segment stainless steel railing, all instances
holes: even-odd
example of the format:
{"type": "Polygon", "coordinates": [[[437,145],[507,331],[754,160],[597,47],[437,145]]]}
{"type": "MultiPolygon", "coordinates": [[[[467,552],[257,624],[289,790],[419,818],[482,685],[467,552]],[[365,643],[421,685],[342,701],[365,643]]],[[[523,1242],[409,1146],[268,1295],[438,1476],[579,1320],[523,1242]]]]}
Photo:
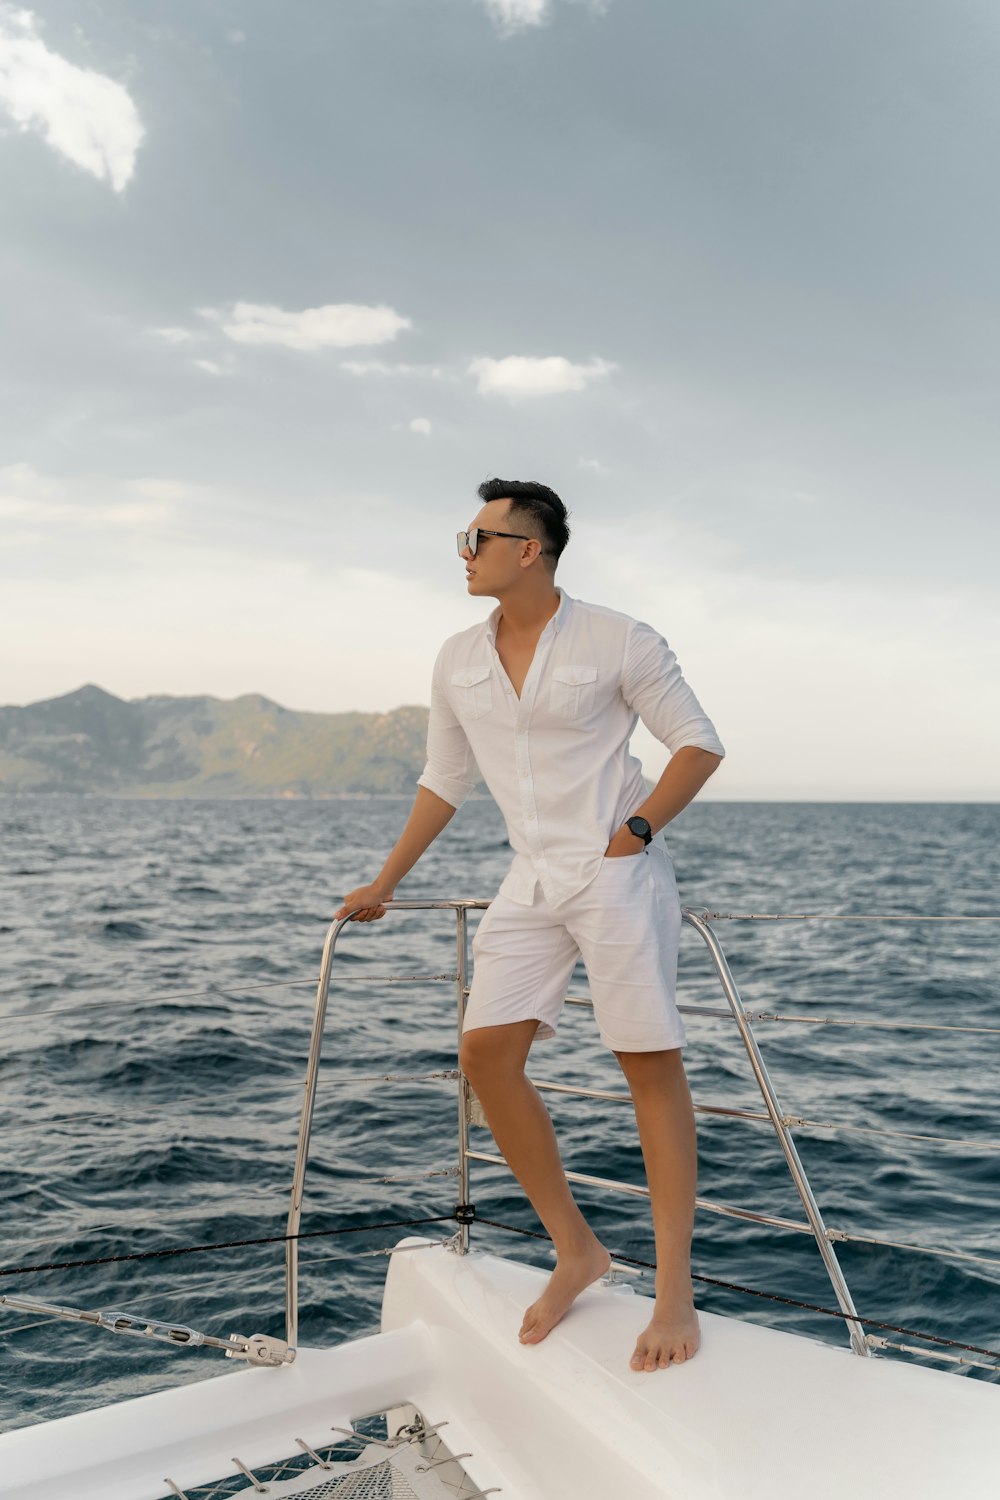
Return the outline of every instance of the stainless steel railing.
{"type": "MultiPolygon", "coordinates": [[[[331,924],[325,941],[317,990],[287,1226],[285,1294],[286,1316],[286,1340],[290,1348],[296,1347],[298,1328],[298,1240],[307,1164],[333,961],[341,931],[351,918],[347,917],[331,924]]],[[[457,959],[456,970],[458,1025],[460,1031],[467,988],[468,949],[467,932],[467,913],[469,909],[484,909],[491,903],[481,900],[444,900],[423,902],[392,901],[384,904],[394,910],[453,910],[456,914],[457,959]]],[[[468,1108],[469,1094],[467,1080],[459,1075],[459,1189],[461,1203],[468,1200],[468,1108]]],[[[468,1225],[459,1225],[458,1247],[463,1254],[468,1249],[468,1225]]]]}
{"type": "MultiPolygon", "coordinates": [[[[826,1226],[789,1130],[789,1119],[781,1108],[723,949],[705,914],[683,908],[681,917],[701,935],[710,955],[731,1015],[735,1020],[765,1106],[805,1212],[806,1223],[697,1199],[697,1206],[754,1222],[813,1234],[848,1327],[852,1351],[864,1358],[872,1354],[832,1243],[843,1234],[826,1226]]],[[[334,955],[347,917],[331,925],[325,942],[316,999],[287,1226],[286,1257],[286,1341],[291,1348],[296,1347],[298,1331],[298,1239],[314,1107],[334,955]]],[[[479,900],[391,901],[385,905],[394,910],[454,910],[456,917],[456,990],[459,1038],[468,986],[468,911],[485,909],[491,903],[479,900]]],[[[470,1149],[468,1140],[471,1094],[466,1078],[459,1072],[458,1105],[458,1183],[461,1205],[468,1202],[470,1160],[505,1166],[504,1158],[470,1149]]],[[[649,1189],[567,1170],[567,1180],[646,1197],[649,1189]]],[[[602,1096],[599,1091],[541,1082],[537,1086],[588,1097],[602,1096]]],[[[469,1225],[460,1221],[455,1239],[456,1252],[466,1253],[469,1242],[469,1225]]],[[[681,1011],[705,1012],[703,1007],[680,1006],[681,1011]]],[[[709,1011],[724,1016],[727,1011],[709,1011]]]]}

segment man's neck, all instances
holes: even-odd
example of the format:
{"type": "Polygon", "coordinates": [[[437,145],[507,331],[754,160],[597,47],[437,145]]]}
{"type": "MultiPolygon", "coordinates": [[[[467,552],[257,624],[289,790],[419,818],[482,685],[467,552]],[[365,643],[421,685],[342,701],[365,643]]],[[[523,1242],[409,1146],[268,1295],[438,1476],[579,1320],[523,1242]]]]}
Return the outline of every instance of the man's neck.
{"type": "Polygon", "coordinates": [[[536,638],[559,609],[560,595],[553,584],[551,589],[526,596],[507,597],[500,600],[501,616],[498,622],[498,630],[502,627],[505,634],[516,640],[536,638]]]}

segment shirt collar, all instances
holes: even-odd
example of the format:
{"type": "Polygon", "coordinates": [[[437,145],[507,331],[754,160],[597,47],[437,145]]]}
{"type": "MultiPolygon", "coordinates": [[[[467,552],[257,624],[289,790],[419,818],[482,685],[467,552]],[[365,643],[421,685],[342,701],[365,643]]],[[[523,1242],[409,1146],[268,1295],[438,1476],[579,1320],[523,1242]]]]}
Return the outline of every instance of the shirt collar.
{"type": "MultiPolygon", "coordinates": [[[[556,591],[560,597],[560,602],[556,612],[547,624],[542,633],[543,637],[550,628],[556,633],[566,624],[573,601],[562,587],[556,586],[556,591]]],[[[487,633],[490,644],[495,648],[496,634],[502,612],[502,606],[498,604],[490,614],[487,621],[487,633]]]]}

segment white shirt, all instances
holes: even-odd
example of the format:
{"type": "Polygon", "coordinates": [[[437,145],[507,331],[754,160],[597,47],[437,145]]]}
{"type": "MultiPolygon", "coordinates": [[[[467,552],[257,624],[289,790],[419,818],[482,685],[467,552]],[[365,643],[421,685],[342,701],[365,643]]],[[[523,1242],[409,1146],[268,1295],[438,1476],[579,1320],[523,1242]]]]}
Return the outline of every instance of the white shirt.
{"type": "Polygon", "coordinates": [[[518,904],[532,905],[537,881],[553,908],[577,894],[596,876],[610,838],[648,797],[639,760],[629,752],[629,741],[639,719],[672,753],[692,744],[724,757],[725,749],[682,673],[673,650],[650,626],[611,609],[578,601],[559,588],[560,605],[542,632],[519,699],[495,649],[500,606],[486,620],[444,641],[433,670],[426,767],[417,782],[457,808],[474,788],[477,766],[505,819],[515,859],[499,891],[518,904]]]}

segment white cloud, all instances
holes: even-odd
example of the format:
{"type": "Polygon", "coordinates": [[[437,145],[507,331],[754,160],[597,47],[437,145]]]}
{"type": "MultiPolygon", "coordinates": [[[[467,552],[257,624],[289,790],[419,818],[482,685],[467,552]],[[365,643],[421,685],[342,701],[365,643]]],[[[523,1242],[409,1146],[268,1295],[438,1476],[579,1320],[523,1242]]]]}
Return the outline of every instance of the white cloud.
{"type": "Polygon", "coordinates": [[[352,374],[363,376],[370,375],[397,376],[424,376],[438,379],[445,378],[454,379],[442,366],[401,363],[391,363],[377,360],[363,361],[346,360],[341,362],[340,368],[352,374]]]}
{"type": "Polygon", "coordinates": [[[153,328],[148,330],[151,335],[157,337],[170,344],[180,344],[194,341],[198,336],[191,330],[179,327],[168,326],[168,327],[153,328]]]}
{"type": "MultiPolygon", "coordinates": [[[[500,34],[505,36],[547,24],[552,16],[552,0],[482,0],[485,9],[500,34]]],[[[583,4],[596,16],[603,16],[607,11],[611,0],[571,0],[571,3],[583,4]]]]}
{"type": "Polygon", "coordinates": [[[233,365],[223,365],[215,361],[207,359],[197,359],[193,361],[194,365],[207,373],[216,376],[221,376],[233,373],[233,365]]]}
{"type": "Polygon", "coordinates": [[[561,356],[537,358],[524,356],[508,356],[500,359],[480,358],[472,361],[466,372],[477,377],[479,393],[504,395],[510,398],[529,398],[585,389],[587,382],[604,376],[619,368],[616,364],[595,357],[589,365],[575,364],[561,356]]]}
{"type": "Polygon", "coordinates": [[[497,28],[503,34],[511,34],[517,31],[545,24],[550,16],[549,0],[484,0],[486,9],[497,28]]]}
{"type": "Polygon", "coordinates": [[[577,465],[581,468],[588,469],[601,476],[606,476],[611,472],[609,468],[598,460],[593,458],[580,457],[577,465]]]}
{"type": "MultiPolygon", "coordinates": [[[[169,482],[141,480],[122,486],[140,495],[141,499],[107,500],[102,492],[108,487],[100,481],[86,480],[69,483],[49,478],[25,463],[16,463],[0,468],[0,520],[31,525],[57,522],[64,526],[112,526],[132,529],[159,524],[173,515],[173,501],[180,497],[178,489],[168,490],[169,482]],[[96,490],[100,498],[91,498],[91,491],[96,490]]],[[[16,538],[22,542],[32,539],[44,541],[45,533],[21,533],[16,538]]]]}
{"type": "Polygon", "coordinates": [[[419,417],[411,420],[409,424],[409,430],[428,436],[430,436],[432,429],[431,422],[425,418],[419,417]]]}
{"type": "Polygon", "coordinates": [[[35,131],[50,147],[101,180],[108,179],[116,192],[121,192],[133,176],[136,154],[145,132],[135,105],[124,85],[91,69],[79,67],[49,48],[38,34],[34,13],[0,3],[0,104],[22,132],[35,131]]]}
{"type": "Polygon", "coordinates": [[[201,316],[220,325],[224,333],[235,342],[256,345],[275,344],[302,351],[310,351],[326,347],[345,347],[385,343],[394,339],[400,331],[411,328],[411,321],[385,305],[329,304],[292,313],[276,306],[237,302],[228,314],[212,308],[197,309],[201,316]]]}

